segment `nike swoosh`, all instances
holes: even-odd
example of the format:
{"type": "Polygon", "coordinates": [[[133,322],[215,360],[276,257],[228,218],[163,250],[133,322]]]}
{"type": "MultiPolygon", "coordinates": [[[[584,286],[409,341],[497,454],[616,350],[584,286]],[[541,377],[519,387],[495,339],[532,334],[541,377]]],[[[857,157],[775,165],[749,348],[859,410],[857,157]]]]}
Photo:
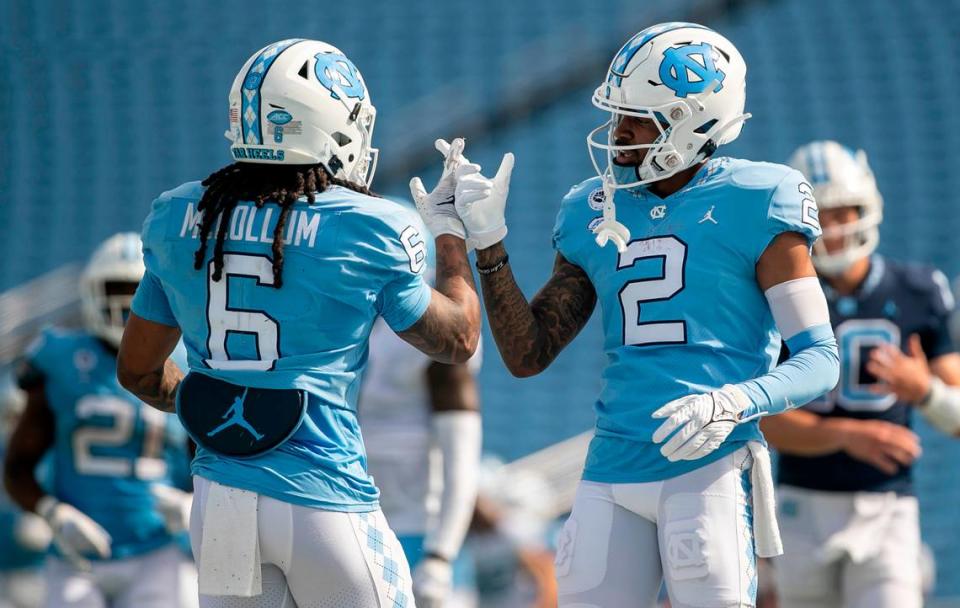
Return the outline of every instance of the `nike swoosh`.
{"type": "Polygon", "coordinates": [[[436,204],[441,205],[451,205],[455,204],[455,197],[449,197],[451,198],[436,204]]]}

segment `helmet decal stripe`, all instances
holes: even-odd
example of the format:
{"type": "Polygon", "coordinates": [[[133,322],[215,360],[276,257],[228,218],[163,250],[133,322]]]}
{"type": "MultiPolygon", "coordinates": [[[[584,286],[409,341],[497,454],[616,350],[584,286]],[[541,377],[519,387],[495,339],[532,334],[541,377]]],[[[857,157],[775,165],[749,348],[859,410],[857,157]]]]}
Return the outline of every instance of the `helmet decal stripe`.
{"type": "Polygon", "coordinates": [[[305,39],[288,39],[273,44],[267,47],[255,58],[247,72],[241,85],[241,123],[244,143],[248,144],[263,145],[263,140],[260,121],[261,109],[261,86],[270,68],[281,53],[297,42],[303,41],[305,39]]]}
{"type": "Polygon", "coordinates": [[[622,85],[623,72],[641,47],[654,38],[664,33],[681,28],[710,29],[697,24],[681,22],[669,22],[650,27],[638,33],[625,44],[617,54],[609,70],[608,81],[617,86],[622,85]]]}

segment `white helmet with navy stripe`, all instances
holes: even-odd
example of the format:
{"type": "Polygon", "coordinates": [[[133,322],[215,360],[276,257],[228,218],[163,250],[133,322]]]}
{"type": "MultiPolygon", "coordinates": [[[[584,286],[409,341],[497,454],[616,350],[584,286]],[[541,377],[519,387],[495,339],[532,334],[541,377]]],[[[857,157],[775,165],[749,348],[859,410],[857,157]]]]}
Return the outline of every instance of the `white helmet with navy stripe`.
{"type": "Polygon", "coordinates": [[[860,216],[855,222],[824,228],[822,239],[815,244],[812,258],[817,270],[825,274],[840,274],[856,261],[871,254],[879,244],[879,226],[882,220],[882,199],[864,150],[855,151],[834,141],[814,141],[798,148],[790,158],[789,165],[803,173],[811,185],[820,210],[848,207],[856,207],[860,216]],[[843,244],[841,248],[832,252],[826,250],[824,239],[843,238],[843,244]]]}
{"type": "Polygon", "coordinates": [[[325,42],[301,39],[288,39],[268,45],[249,58],[234,80],[229,97],[230,129],[224,134],[231,142],[231,152],[234,159],[241,162],[295,164],[322,164],[332,176],[359,184],[370,185],[376,168],[377,150],[371,147],[376,112],[363,79],[356,67],[339,49],[325,42]]]}
{"type": "Polygon", "coordinates": [[[630,188],[667,178],[707,158],[721,145],[736,140],[749,114],[744,114],[746,65],[741,55],[731,42],[713,30],[694,23],[672,22],[652,26],[633,36],[615,55],[604,80],[593,94],[593,105],[611,113],[611,119],[591,132],[588,138],[588,146],[597,172],[611,182],[614,188],[630,188]],[[614,130],[621,116],[632,116],[651,119],[661,132],[653,143],[617,146],[613,138],[614,130]],[[638,166],[622,167],[615,165],[614,158],[618,151],[646,150],[638,166]]]}
{"type": "Polygon", "coordinates": [[[130,312],[134,289],[143,277],[145,270],[141,241],[137,233],[127,232],[114,235],[97,247],[82,273],[80,280],[81,309],[85,325],[90,332],[118,347],[130,312]]]}

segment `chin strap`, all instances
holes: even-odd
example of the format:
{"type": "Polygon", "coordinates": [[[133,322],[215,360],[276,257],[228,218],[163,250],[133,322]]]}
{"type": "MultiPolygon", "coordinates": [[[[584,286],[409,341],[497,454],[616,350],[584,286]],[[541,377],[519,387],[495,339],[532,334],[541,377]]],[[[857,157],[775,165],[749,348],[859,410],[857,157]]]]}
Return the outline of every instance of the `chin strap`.
{"type": "Polygon", "coordinates": [[[620,253],[624,253],[631,236],[627,227],[617,221],[614,200],[614,189],[612,176],[608,175],[603,177],[604,204],[602,221],[593,229],[597,244],[602,248],[611,240],[620,253]]]}

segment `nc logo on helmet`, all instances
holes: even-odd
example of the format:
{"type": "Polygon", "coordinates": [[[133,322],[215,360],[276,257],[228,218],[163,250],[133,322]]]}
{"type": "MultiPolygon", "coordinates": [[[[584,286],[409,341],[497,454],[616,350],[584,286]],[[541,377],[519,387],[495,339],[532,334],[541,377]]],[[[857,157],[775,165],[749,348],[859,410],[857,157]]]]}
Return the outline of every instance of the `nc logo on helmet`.
{"type": "Polygon", "coordinates": [[[347,97],[361,100],[365,99],[365,89],[357,68],[348,58],[341,54],[325,53],[316,54],[315,74],[322,85],[331,91],[331,96],[335,99],[340,99],[337,89],[347,97]]]}
{"type": "Polygon", "coordinates": [[[659,68],[659,76],[663,84],[675,92],[677,97],[684,98],[691,94],[700,94],[713,83],[717,84],[712,91],[717,92],[722,89],[725,73],[716,67],[714,61],[715,50],[709,43],[700,43],[671,48],[666,50],[659,68]]]}

